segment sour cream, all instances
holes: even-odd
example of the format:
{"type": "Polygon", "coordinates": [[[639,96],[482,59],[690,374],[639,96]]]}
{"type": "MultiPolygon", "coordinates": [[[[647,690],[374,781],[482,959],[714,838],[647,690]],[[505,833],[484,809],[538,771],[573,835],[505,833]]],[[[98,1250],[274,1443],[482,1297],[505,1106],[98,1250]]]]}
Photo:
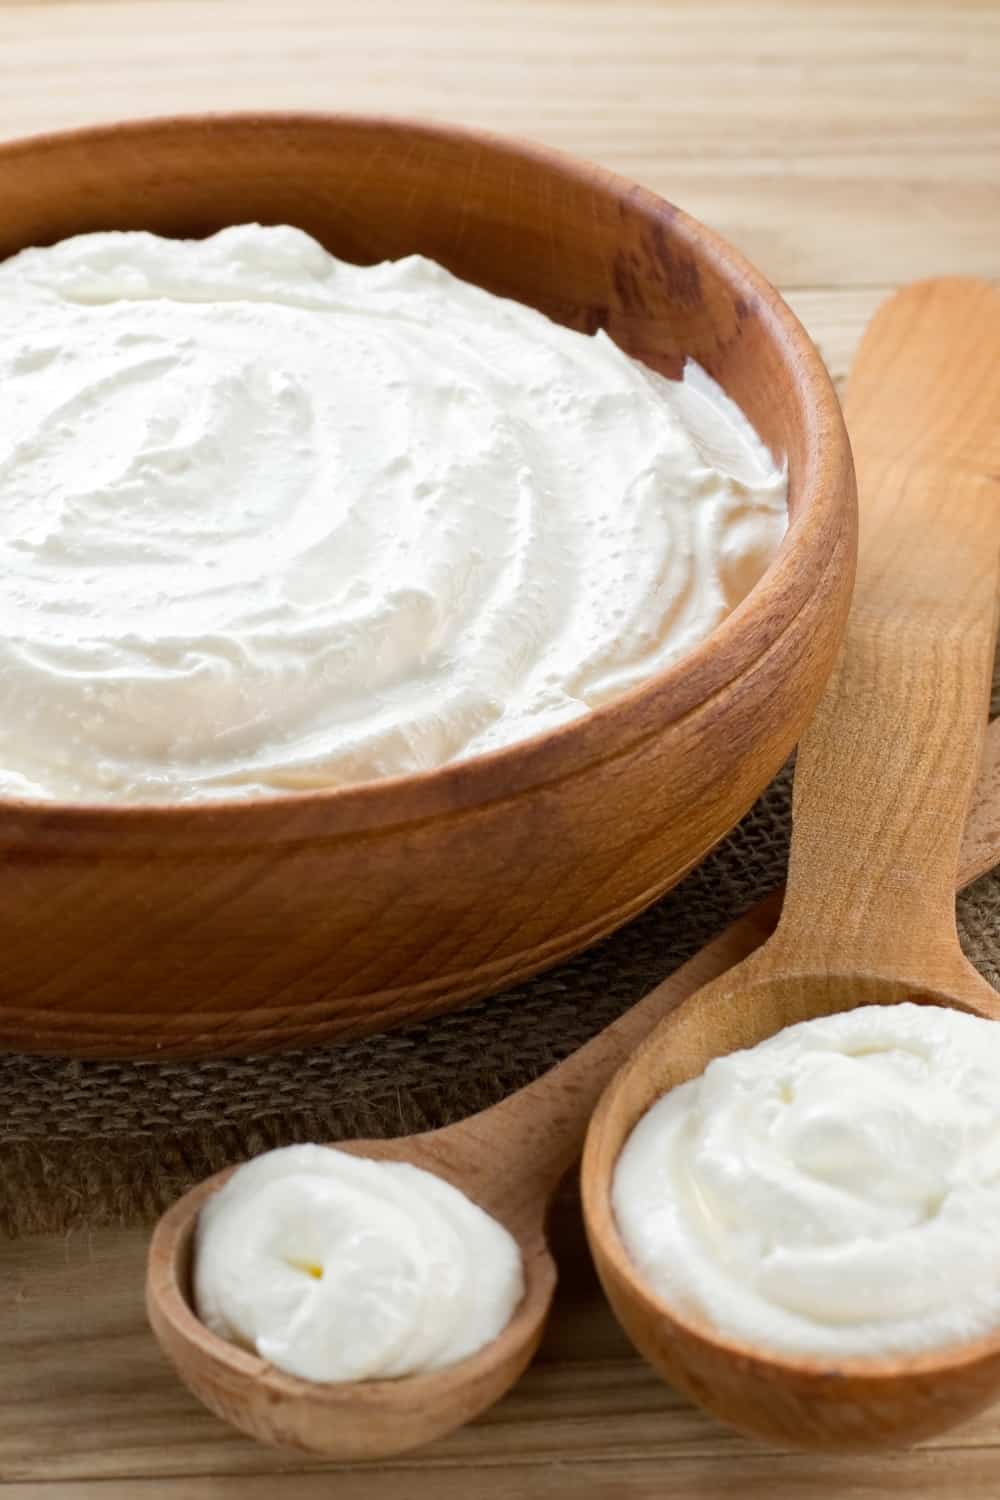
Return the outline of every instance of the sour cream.
{"type": "Polygon", "coordinates": [[[402,1377],[456,1363],[492,1341],[505,1328],[523,1295],[524,1283],[519,1247],[507,1230],[448,1182],[409,1164],[360,1158],[325,1146],[301,1145],[270,1151],[239,1168],[200,1212],[196,1237],[193,1286],[197,1315],[216,1335],[254,1351],[282,1370],[315,1381],[352,1381],[402,1377]]]}
{"type": "Polygon", "coordinates": [[[624,1246],[646,1282],[666,1302],[741,1342],[791,1355],[852,1358],[912,1354],[965,1342],[1000,1329],[1000,1025],[950,1009],[903,1004],[865,1007],[792,1026],[760,1045],[714,1060],[701,1076],[668,1092],[639,1121],[621,1153],[613,1179],[613,1208],[624,1246]]]}
{"type": "Polygon", "coordinates": [[[170,801],[334,786],[431,768],[522,739],[579,717],[642,682],[700,642],[745,596],[771,561],[787,525],[786,477],[738,409],[697,366],[670,383],[622,353],[602,332],[589,338],[464,282],[421,256],[364,268],[340,262],[298,229],[247,225],[198,241],[171,241],[143,233],[95,233],[18,254],[0,268],[0,794],[85,801],[170,801]]]}

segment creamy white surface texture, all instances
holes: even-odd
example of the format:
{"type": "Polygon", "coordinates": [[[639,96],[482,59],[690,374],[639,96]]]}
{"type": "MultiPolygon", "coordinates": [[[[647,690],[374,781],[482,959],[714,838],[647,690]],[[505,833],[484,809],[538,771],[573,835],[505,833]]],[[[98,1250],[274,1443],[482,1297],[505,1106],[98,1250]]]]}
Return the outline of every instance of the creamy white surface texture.
{"type": "Polygon", "coordinates": [[[711,1062],[703,1075],[665,1094],[638,1123],[618,1160],[613,1183],[613,1207],[623,1242],[644,1278],[667,1304],[709,1321],[728,1337],[782,1353],[848,1358],[917,1353],[1000,1331],[1000,1024],[948,1009],[907,1004],[861,1008],[789,1027],[761,1045],[711,1062]]]}
{"type": "Polygon", "coordinates": [[[167,801],[332,786],[436,767],[568,722],[641,682],[705,637],[748,592],[770,562],[787,526],[787,480],[737,408],[697,366],[670,383],[623,354],[602,332],[590,338],[465,283],[421,256],[364,268],[341,262],[293,227],[240,226],[203,241],[171,241],[143,233],[91,234],[19,254],[0,265],[0,794],[88,801],[167,801]]]}
{"type": "Polygon", "coordinates": [[[256,1352],[280,1369],[313,1381],[349,1381],[399,1377],[454,1364],[493,1340],[508,1323],[525,1290],[520,1253],[511,1234],[457,1189],[431,1173],[406,1164],[361,1158],[321,1145],[301,1145],[270,1151],[239,1168],[200,1212],[196,1237],[193,1285],[196,1313],[215,1334],[256,1352]]]}

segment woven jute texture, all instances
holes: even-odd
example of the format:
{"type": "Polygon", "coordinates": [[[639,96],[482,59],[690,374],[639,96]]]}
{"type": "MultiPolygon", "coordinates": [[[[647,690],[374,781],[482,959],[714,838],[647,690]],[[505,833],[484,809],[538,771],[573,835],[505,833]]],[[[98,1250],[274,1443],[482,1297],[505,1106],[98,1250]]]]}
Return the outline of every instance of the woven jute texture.
{"type": "MultiPolygon", "coordinates": [[[[463,1011],[361,1041],[266,1057],[181,1064],[82,1063],[15,1056],[0,1057],[0,1232],[9,1236],[150,1220],[193,1181],[266,1148],[302,1140],[391,1135],[437,1126],[488,1105],[547,1070],[611,1021],[784,878],[788,842],[790,769],[786,768],[729,838],[673,892],[611,939],[540,977],[463,1011]]],[[[960,927],[966,953],[991,982],[1000,985],[1000,873],[977,881],[959,900],[960,927]]]]}

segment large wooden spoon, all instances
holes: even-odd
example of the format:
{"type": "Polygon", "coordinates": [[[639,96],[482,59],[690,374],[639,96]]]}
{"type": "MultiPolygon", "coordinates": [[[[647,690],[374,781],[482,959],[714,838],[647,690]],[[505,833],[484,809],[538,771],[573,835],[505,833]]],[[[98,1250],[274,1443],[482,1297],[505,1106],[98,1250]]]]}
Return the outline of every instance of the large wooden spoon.
{"type": "MultiPolygon", "coordinates": [[[[169,1210],[154,1232],[148,1264],[147,1306],[156,1337],[188,1386],[214,1412],[260,1440],[344,1460],[381,1458],[410,1449],[459,1427],[505,1393],[526,1366],[539,1341],[555,1285],[555,1270],[546,1246],[544,1221],[555,1186],[577,1157],[592,1110],[606,1084],[637,1044],[686,997],[748,955],[773,930],[781,898],[774,896],[733,926],[572,1057],[497,1106],[443,1130],[393,1141],[336,1143],[360,1154],[405,1160],[443,1175],[508,1226],[521,1245],[527,1271],[528,1292],[516,1316],[500,1338],[467,1361],[434,1374],[381,1383],[316,1385],[286,1375],[212,1335],[195,1316],[190,1303],[190,1267],[194,1226],[202,1204],[231,1174],[225,1171],[194,1188],[169,1210]]],[[[965,885],[1000,862],[1000,721],[988,730],[984,759],[963,842],[958,883],[965,885]]]]}
{"type": "Polygon", "coordinates": [[[614,1079],[590,1125],[583,1165],[583,1200],[590,1243],[608,1298],[637,1346],[671,1381],[725,1420],[756,1434],[812,1446],[851,1449],[905,1442],[944,1430],[1000,1392],[1000,1336],[912,1358],[839,1361],[784,1358],[724,1339],[711,1327],[664,1304],[643,1284],[619,1240],[610,1204],[611,1177],[622,1145],[638,1119],[663,1092],[702,1072],[712,1057],[756,1044],[788,1024],[864,1004],[918,999],[1000,1018],[1000,998],[963,957],[956,932],[954,892],[962,826],[979,759],[994,652],[1000,537],[1000,295],[983,283],[945,279],[912,286],[881,307],[862,344],[847,392],[846,415],[859,476],[860,565],[844,653],[799,750],[793,802],[794,826],[787,891],[777,932],[754,956],[675,1010],[614,1079]]]}

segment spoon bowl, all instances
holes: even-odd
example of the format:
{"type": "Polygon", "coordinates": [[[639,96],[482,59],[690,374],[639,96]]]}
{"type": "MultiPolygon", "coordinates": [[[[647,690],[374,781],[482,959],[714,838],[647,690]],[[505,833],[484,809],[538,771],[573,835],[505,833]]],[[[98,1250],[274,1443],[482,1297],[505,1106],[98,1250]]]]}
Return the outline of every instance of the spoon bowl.
{"type": "Polygon", "coordinates": [[[620,1323],[643,1356],[668,1381],[724,1421],[756,1437],[829,1451],[862,1451],[911,1443],[947,1430],[988,1405],[1000,1392],[1000,1335],[928,1354],[858,1359],[805,1358],[770,1352],[724,1335],[693,1312],[667,1304],[644,1282],[620,1238],[612,1207],[612,1181],[617,1160],[636,1123],[665,1092],[702,1073],[714,1058],[767,1040],[788,1025],[861,1006],[912,1001],[956,1008],[1000,1020],[1000,1003],[989,985],[972,969],[960,993],[953,995],[862,975],[804,976],[797,980],[754,979],[755,956],[682,1004],[647,1040],[616,1077],[593,1116],[583,1161],[583,1203],[589,1243],[603,1288],[620,1323]]]}
{"type": "Polygon", "coordinates": [[[392,1141],[373,1140],[338,1143],[338,1149],[375,1159],[401,1160],[437,1174],[470,1196],[504,1225],[519,1243],[526,1289],[514,1316],[496,1339],[462,1361],[430,1372],[396,1379],[318,1383],[285,1373],[254,1353],[216,1336],[200,1321],[193,1307],[192,1276],[195,1230],[200,1209],[236,1170],[230,1168],[197,1185],[174,1204],[157,1225],[150,1249],[147,1295],[148,1313],[156,1338],[191,1390],[211,1411],[262,1442],[298,1448],[346,1461],[392,1456],[429,1442],[472,1419],[512,1386],[531,1360],[541,1338],[556,1283],[556,1272],[544,1233],[545,1202],[514,1199],[502,1192],[502,1178],[493,1178],[461,1149],[475,1146],[474,1120],[449,1129],[392,1141]]]}

